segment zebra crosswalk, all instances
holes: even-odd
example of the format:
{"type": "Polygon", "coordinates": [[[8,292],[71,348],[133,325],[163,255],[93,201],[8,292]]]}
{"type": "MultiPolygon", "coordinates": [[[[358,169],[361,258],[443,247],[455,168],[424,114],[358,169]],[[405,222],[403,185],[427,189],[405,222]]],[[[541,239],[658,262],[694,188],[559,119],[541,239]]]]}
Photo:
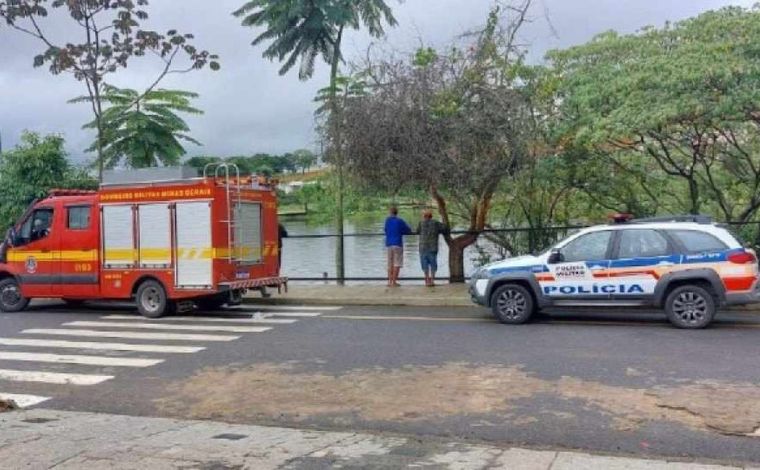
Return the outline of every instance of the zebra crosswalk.
{"type": "Polygon", "coordinates": [[[262,306],[258,307],[239,307],[212,314],[173,316],[152,320],[136,315],[118,314],[105,314],[91,320],[66,321],[56,328],[31,328],[23,330],[13,337],[4,337],[0,327],[0,398],[14,401],[17,406],[24,408],[38,405],[54,398],[56,387],[84,387],[93,386],[116,378],[118,371],[130,368],[148,368],[171,360],[172,355],[184,355],[200,353],[218,345],[236,341],[244,335],[266,333],[276,328],[294,324],[302,318],[312,318],[341,307],[262,306]],[[38,383],[42,390],[33,390],[38,383]]]}

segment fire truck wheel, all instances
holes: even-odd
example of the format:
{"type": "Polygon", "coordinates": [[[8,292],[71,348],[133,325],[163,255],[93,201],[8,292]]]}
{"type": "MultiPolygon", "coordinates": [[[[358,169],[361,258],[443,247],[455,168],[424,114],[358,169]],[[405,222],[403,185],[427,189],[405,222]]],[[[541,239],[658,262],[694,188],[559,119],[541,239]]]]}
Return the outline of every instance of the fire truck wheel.
{"type": "Polygon", "coordinates": [[[165,314],[170,313],[172,303],[168,300],[166,292],[164,288],[159,282],[152,280],[146,280],[139,287],[136,294],[136,302],[139,313],[144,316],[150,318],[160,318],[165,314]]]}
{"type": "Polygon", "coordinates": [[[6,278],[0,282],[0,310],[7,312],[17,312],[22,310],[29,304],[29,299],[22,296],[19,284],[14,278],[6,278]]]}

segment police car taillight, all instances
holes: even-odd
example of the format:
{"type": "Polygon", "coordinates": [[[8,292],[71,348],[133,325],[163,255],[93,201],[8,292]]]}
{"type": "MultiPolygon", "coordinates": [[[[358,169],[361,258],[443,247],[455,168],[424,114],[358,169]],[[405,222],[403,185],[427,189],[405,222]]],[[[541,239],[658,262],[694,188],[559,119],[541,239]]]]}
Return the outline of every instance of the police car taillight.
{"type": "Polygon", "coordinates": [[[754,263],[758,260],[753,253],[746,251],[740,251],[742,252],[737,252],[729,254],[727,258],[729,262],[737,264],[747,264],[754,263]]]}

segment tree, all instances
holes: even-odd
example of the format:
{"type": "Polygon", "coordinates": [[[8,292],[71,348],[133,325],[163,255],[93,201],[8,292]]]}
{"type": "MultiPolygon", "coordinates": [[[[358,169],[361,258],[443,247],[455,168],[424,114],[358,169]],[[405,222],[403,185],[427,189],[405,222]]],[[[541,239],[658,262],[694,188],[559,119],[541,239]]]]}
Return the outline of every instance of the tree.
{"type": "Polygon", "coordinates": [[[305,149],[301,149],[293,152],[293,159],[295,166],[301,170],[304,174],[317,163],[317,157],[312,151],[305,149]]]}
{"type": "Polygon", "coordinates": [[[190,158],[183,163],[185,165],[196,169],[201,176],[205,167],[209,164],[219,163],[223,160],[221,158],[212,156],[196,156],[190,158]]]}
{"type": "Polygon", "coordinates": [[[88,175],[84,170],[73,167],[67,161],[63,138],[53,135],[41,137],[37,134],[26,132],[22,136],[20,145],[14,149],[3,153],[0,162],[0,184],[4,189],[0,194],[0,222],[6,226],[13,224],[35,198],[44,198],[50,189],[56,188],[75,189],[97,189],[97,181],[88,175]]]}
{"type": "MultiPolygon", "coordinates": [[[[128,167],[135,168],[176,165],[186,152],[179,140],[201,145],[198,141],[188,136],[189,126],[176,113],[202,114],[202,111],[190,106],[190,100],[199,96],[194,93],[177,90],[154,89],[140,96],[137,91],[129,89],[121,89],[105,84],[101,100],[110,106],[102,113],[101,124],[105,141],[102,151],[105,167],[112,168],[122,163],[128,167]]],[[[97,120],[84,125],[84,129],[97,129],[98,125],[97,120]]],[[[86,151],[96,151],[98,147],[98,139],[86,151]]],[[[91,97],[79,97],[73,102],[90,101],[91,97]]]]}
{"type": "Polygon", "coordinates": [[[425,188],[435,202],[443,222],[452,227],[457,220],[464,223],[467,233],[455,237],[448,235],[450,280],[455,283],[464,281],[464,250],[475,242],[486,228],[494,194],[505,177],[514,174],[528,154],[528,131],[530,127],[530,108],[522,76],[524,52],[516,45],[515,38],[531,3],[526,2],[514,9],[493,8],[484,31],[477,34],[474,44],[465,51],[456,48],[445,54],[428,49],[421,49],[411,61],[386,60],[370,65],[364,73],[370,80],[368,95],[349,99],[342,113],[348,170],[352,175],[376,187],[382,187],[395,194],[405,188],[425,188]],[[515,15],[505,21],[504,12],[515,15]]]}
{"type": "Polygon", "coordinates": [[[613,167],[637,181],[645,198],[670,201],[670,207],[691,213],[708,212],[720,214],[725,221],[743,223],[753,219],[760,208],[760,68],[757,49],[760,38],[760,9],[728,7],[660,28],[646,28],[636,34],[624,35],[608,32],[581,46],[550,53],[549,58],[562,83],[558,97],[565,122],[565,136],[568,143],[609,161],[613,167]]]}
{"type": "MultiPolygon", "coordinates": [[[[181,34],[173,29],[164,34],[141,28],[141,22],[148,19],[147,0],[0,0],[0,16],[11,28],[38,39],[45,49],[34,57],[34,66],[38,67],[48,63],[52,74],[72,73],[76,79],[85,83],[97,130],[98,173],[101,180],[104,166],[105,129],[103,125],[103,95],[107,77],[127,67],[132,58],[155,54],[161,61],[160,70],[143,94],[134,100],[139,102],[144,95],[155,89],[162,79],[168,75],[202,69],[208,64],[213,71],[219,69],[218,57],[191,44],[193,34],[181,34]],[[58,40],[54,39],[52,29],[47,31],[40,20],[56,12],[70,19],[71,24],[81,29],[83,40],[78,43],[71,35],[58,40]],[[176,64],[179,54],[187,59],[181,66],[176,64]]],[[[62,18],[57,24],[63,24],[62,18]]]]}
{"type": "Polygon", "coordinates": [[[366,27],[372,37],[381,37],[384,33],[384,23],[394,27],[397,22],[385,0],[311,0],[307,2],[291,0],[251,0],[233,14],[243,18],[243,26],[266,28],[253,41],[254,46],[271,40],[263,55],[266,59],[284,61],[279,73],[284,76],[300,59],[299,78],[305,80],[313,76],[315,61],[319,55],[330,65],[330,114],[335,116],[330,127],[331,151],[334,155],[333,161],[338,173],[338,188],[336,201],[337,253],[337,277],[341,283],[345,275],[343,263],[344,250],[343,157],[341,130],[338,124],[341,120],[337,115],[339,109],[336,99],[338,87],[339,64],[342,60],[342,43],[345,30],[366,27]]]}

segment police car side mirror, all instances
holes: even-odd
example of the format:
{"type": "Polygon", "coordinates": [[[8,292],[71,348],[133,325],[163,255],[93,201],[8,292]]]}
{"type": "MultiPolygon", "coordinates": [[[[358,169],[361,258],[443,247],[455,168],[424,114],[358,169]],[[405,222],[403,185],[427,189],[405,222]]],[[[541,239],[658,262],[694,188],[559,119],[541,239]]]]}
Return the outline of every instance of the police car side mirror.
{"type": "Polygon", "coordinates": [[[550,253],[549,257],[547,261],[550,264],[555,264],[560,263],[564,261],[564,257],[559,249],[552,249],[550,253]]]}

